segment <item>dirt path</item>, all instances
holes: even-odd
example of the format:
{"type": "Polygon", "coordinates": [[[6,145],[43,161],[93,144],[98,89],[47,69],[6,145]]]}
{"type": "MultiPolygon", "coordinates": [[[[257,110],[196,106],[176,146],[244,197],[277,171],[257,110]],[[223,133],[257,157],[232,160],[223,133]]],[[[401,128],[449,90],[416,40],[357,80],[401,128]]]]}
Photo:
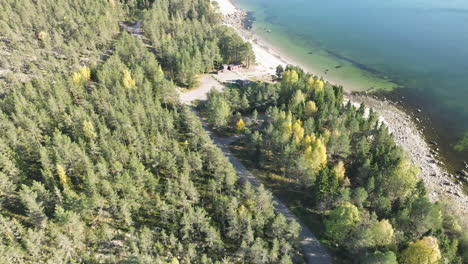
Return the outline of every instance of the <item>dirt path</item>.
{"type": "MultiPolygon", "coordinates": [[[[300,242],[302,252],[307,262],[307,263],[328,264],[332,262],[327,249],[323,246],[306,225],[302,223],[300,219],[295,216],[277,197],[273,196],[274,204],[276,211],[283,214],[288,220],[295,220],[301,225],[300,242]]],[[[237,172],[238,176],[249,181],[254,188],[258,188],[261,184],[259,180],[252,175],[246,168],[231,152],[228,145],[240,139],[237,137],[220,137],[214,134],[206,122],[202,121],[202,125],[213,141],[223,152],[224,154],[229,160],[237,172]]],[[[211,76],[205,75],[201,80],[200,88],[188,91],[180,94],[180,99],[182,103],[189,104],[194,100],[202,100],[206,99],[206,94],[213,88],[220,90],[223,90],[223,85],[211,76]]],[[[230,79],[240,73],[231,72],[215,77],[222,79],[230,79]]],[[[198,116],[197,112],[192,106],[191,110],[198,116]]]]}
{"type": "MultiPolygon", "coordinates": [[[[283,214],[288,220],[295,220],[301,225],[300,242],[304,256],[308,263],[320,264],[331,263],[331,259],[326,248],[324,247],[312,233],[309,228],[302,223],[277,197],[273,196],[276,211],[283,214]]],[[[259,180],[252,175],[245,167],[230,151],[229,144],[239,139],[237,138],[220,138],[212,133],[208,132],[214,142],[223,152],[225,156],[229,158],[230,161],[240,177],[249,181],[254,188],[258,188],[261,184],[259,180]]]]}
{"type": "Polygon", "coordinates": [[[191,101],[198,100],[206,100],[207,98],[207,94],[211,89],[215,89],[221,92],[224,87],[221,85],[219,81],[214,78],[213,75],[203,75],[200,79],[201,84],[199,88],[188,90],[182,91],[179,96],[179,98],[180,102],[186,104],[190,104],[191,101]]]}

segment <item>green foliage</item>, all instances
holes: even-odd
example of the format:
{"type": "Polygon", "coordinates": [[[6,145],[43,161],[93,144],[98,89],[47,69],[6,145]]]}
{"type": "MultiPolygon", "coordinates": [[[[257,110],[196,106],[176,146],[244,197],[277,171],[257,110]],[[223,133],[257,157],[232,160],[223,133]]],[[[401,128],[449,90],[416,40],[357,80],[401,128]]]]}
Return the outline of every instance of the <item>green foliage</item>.
{"type": "Polygon", "coordinates": [[[409,245],[401,254],[401,263],[408,264],[434,264],[438,263],[441,258],[440,250],[439,250],[437,238],[430,236],[421,239],[409,245]]]}
{"type": "MultiPolygon", "coordinates": [[[[219,149],[214,146],[195,115],[186,107],[177,105],[177,94],[173,82],[166,79],[153,55],[147,51],[142,42],[124,33],[116,41],[114,54],[99,67],[92,70],[94,78],[76,83],[70,73],[51,80],[37,80],[17,87],[0,99],[0,207],[0,260],[9,263],[101,263],[212,263],[224,261],[231,263],[256,263],[260,261],[290,263],[297,253],[296,243],[300,228],[297,223],[288,221],[274,211],[271,194],[263,188],[254,191],[248,184],[240,183],[232,166],[219,149]]],[[[230,114],[229,107],[224,112],[230,114]]]]}
{"type": "Polygon", "coordinates": [[[226,128],[230,119],[232,115],[230,105],[226,99],[219,94],[216,90],[212,90],[208,95],[209,100],[206,106],[206,110],[208,118],[209,123],[216,129],[221,129],[221,130],[226,128]]]}
{"type": "Polygon", "coordinates": [[[391,200],[398,199],[405,199],[415,191],[416,185],[419,180],[418,176],[420,171],[416,166],[412,164],[407,161],[403,161],[398,164],[396,168],[387,175],[384,179],[385,188],[388,196],[391,200]]]}
{"type": "MultiPolygon", "coordinates": [[[[443,259],[458,263],[463,242],[459,244],[460,224],[447,212],[443,212],[441,205],[428,201],[423,183],[419,178],[419,169],[406,159],[401,148],[397,146],[385,125],[379,122],[376,113],[369,108],[369,115],[365,116],[365,106],[354,107],[350,102],[343,106],[343,88],[333,86],[295,66],[277,67],[277,83],[269,84],[257,82],[245,87],[228,88],[215,96],[223,98],[232,106],[231,113],[241,112],[247,115],[255,112],[263,122],[250,126],[244,143],[252,160],[268,174],[272,172],[287,179],[290,184],[281,188],[295,188],[287,191],[304,191],[300,200],[294,201],[310,210],[323,216],[326,229],[325,237],[338,246],[345,257],[354,259],[356,255],[368,257],[361,260],[371,263],[395,263],[400,256],[400,249],[425,235],[432,235],[441,241],[441,254],[443,259]],[[238,102],[245,97],[248,101],[248,109],[241,109],[238,102]]],[[[217,99],[209,97],[208,104],[217,99]]]]}
{"type": "Polygon", "coordinates": [[[397,259],[395,254],[391,251],[383,252],[377,251],[365,257],[364,261],[362,262],[365,264],[398,264],[397,259]]]}
{"type": "Polygon", "coordinates": [[[334,194],[336,194],[338,190],[338,178],[335,172],[326,168],[322,170],[321,170],[317,178],[316,186],[317,190],[315,191],[317,200],[322,202],[332,198],[334,194]]]}
{"type": "Polygon", "coordinates": [[[411,205],[401,210],[400,214],[398,215],[397,222],[400,228],[404,230],[414,238],[417,238],[430,231],[434,232],[442,228],[443,215],[440,207],[436,204],[431,203],[426,197],[420,197],[411,203],[411,205]]]}
{"type": "Polygon", "coordinates": [[[344,203],[331,211],[327,218],[324,222],[327,235],[336,242],[340,242],[345,240],[349,237],[359,221],[360,221],[360,214],[358,208],[353,205],[349,203],[344,203]]]}
{"type": "Polygon", "coordinates": [[[392,226],[388,220],[384,219],[371,225],[369,229],[367,231],[367,235],[370,239],[369,244],[374,247],[379,247],[388,246],[393,243],[395,238],[394,234],[394,230],[392,226]]]}
{"type": "Polygon", "coordinates": [[[82,64],[94,65],[99,62],[103,53],[110,45],[111,41],[119,30],[118,23],[122,17],[122,8],[121,4],[112,6],[106,1],[85,0],[81,1],[64,0],[59,2],[52,0],[37,1],[29,0],[9,1],[0,2],[0,36],[0,52],[4,55],[0,56],[0,87],[4,87],[0,93],[4,93],[6,88],[10,88],[18,83],[36,78],[53,76],[56,72],[67,74],[77,71],[82,64]]]}
{"type": "MultiPolygon", "coordinates": [[[[233,29],[223,25],[214,4],[207,0],[55,1],[18,0],[0,2],[0,52],[5,55],[0,58],[0,94],[11,88],[0,100],[0,257],[5,263],[101,263],[291,263],[297,253],[297,242],[300,226],[274,211],[271,194],[262,187],[255,191],[249,184],[240,183],[230,163],[212,143],[198,120],[187,107],[179,106],[174,82],[185,87],[197,86],[199,74],[218,68],[221,64],[242,62],[248,66],[255,61],[252,47],[238,36],[233,29]],[[124,32],[119,32],[119,21],[138,18],[143,13],[145,37],[151,45],[151,54],[143,42],[124,32]]],[[[343,248],[344,254],[364,256],[364,263],[396,263],[394,251],[402,263],[466,262],[467,242],[457,222],[444,214],[440,205],[431,203],[426,197],[422,183],[418,181],[418,170],[405,159],[401,150],[373,111],[364,117],[364,106],[343,105],[343,88],[332,85],[293,66],[277,67],[277,84],[258,83],[211,94],[205,107],[211,124],[222,129],[243,119],[241,114],[253,113],[252,122],[246,122],[244,131],[252,159],[291,180],[291,185],[302,188],[313,197],[315,211],[324,216],[326,238],[343,248]]],[[[465,140],[455,147],[463,150],[465,140]]]]}
{"type": "Polygon", "coordinates": [[[248,66],[256,60],[250,44],[243,41],[233,29],[221,24],[221,16],[208,0],[163,0],[155,2],[145,14],[143,28],[152,45],[159,60],[168,76],[182,86],[193,87],[198,84],[198,74],[205,73],[220,67],[224,63],[232,63],[243,62],[248,66]]]}

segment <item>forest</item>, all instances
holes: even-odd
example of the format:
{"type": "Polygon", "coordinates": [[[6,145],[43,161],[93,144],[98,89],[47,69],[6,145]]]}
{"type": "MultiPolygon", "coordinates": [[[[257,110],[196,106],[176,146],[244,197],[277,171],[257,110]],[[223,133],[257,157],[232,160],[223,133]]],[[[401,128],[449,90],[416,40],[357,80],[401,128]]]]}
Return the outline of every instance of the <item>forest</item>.
{"type": "Polygon", "coordinates": [[[124,18],[124,8],[112,1],[97,1],[93,0],[67,1],[41,0],[37,1],[27,0],[8,0],[0,2],[0,94],[4,93],[10,88],[32,79],[46,78],[58,73],[68,74],[83,65],[98,65],[110,52],[115,35],[119,32],[118,22],[124,18]]]}
{"type": "Polygon", "coordinates": [[[202,0],[161,0],[155,2],[150,10],[145,14],[143,28],[155,51],[159,61],[163,67],[167,76],[176,82],[179,86],[191,88],[198,85],[198,74],[209,72],[220,67],[224,64],[243,62],[247,64],[253,63],[255,59],[252,49],[251,44],[243,41],[233,28],[221,25],[221,16],[210,1],[202,0]]]}
{"type": "Polygon", "coordinates": [[[14,86],[29,80],[75,71],[82,65],[96,66],[106,60],[112,52],[116,37],[119,33],[119,22],[142,20],[144,30],[153,50],[167,77],[183,87],[195,87],[198,82],[197,75],[218,68],[224,63],[245,62],[249,64],[254,62],[255,58],[250,44],[243,41],[232,28],[222,25],[221,16],[213,4],[206,0],[163,0],[154,2],[146,0],[129,0],[125,1],[109,0],[62,1],[44,0],[39,1],[27,0],[9,0],[0,2],[0,77],[1,93],[14,86]]]}
{"type": "MultiPolygon", "coordinates": [[[[213,90],[209,93],[207,102],[199,106],[213,128],[222,134],[243,133],[243,156],[264,171],[293,183],[284,188],[299,190],[306,194],[296,202],[319,215],[324,230],[321,241],[341,257],[343,263],[468,263],[468,238],[466,230],[455,214],[443,203],[431,203],[427,197],[423,182],[418,178],[419,168],[412,164],[401,149],[396,144],[377,114],[363,105],[355,106],[343,99],[343,87],[334,86],[294,66],[277,67],[275,84],[254,82],[244,87],[232,85],[223,92],[213,90]]],[[[265,180],[272,181],[273,177],[265,180]]]]}
{"type": "MultiPolygon", "coordinates": [[[[233,29],[223,25],[217,7],[208,0],[62,0],[7,0],[0,3],[0,262],[5,263],[282,263],[303,263],[298,241],[300,225],[275,212],[271,192],[262,186],[258,190],[240,180],[231,164],[213,143],[192,111],[178,102],[178,88],[196,88],[200,74],[211,72],[224,64],[242,62],[248,66],[256,61],[251,45],[243,41],[233,29]],[[125,32],[119,24],[133,25],[141,20],[145,36],[136,38],[125,32]]],[[[277,68],[276,84],[254,83],[246,87],[231,87],[222,92],[211,91],[208,101],[200,107],[218,133],[240,133],[250,160],[293,182],[294,187],[310,194],[312,209],[318,213],[325,231],[322,242],[348,262],[367,263],[468,263],[468,239],[466,229],[444,204],[429,202],[423,183],[417,177],[418,169],[410,163],[374,112],[343,102],[343,89],[332,85],[295,67],[277,68]]]]}
{"type": "Polygon", "coordinates": [[[1,75],[0,121],[0,263],[302,263],[297,243],[300,226],[274,211],[271,193],[264,188],[254,189],[249,183],[240,181],[232,166],[207,135],[197,117],[185,106],[179,104],[176,84],[188,86],[198,74],[209,71],[219,63],[242,60],[252,55],[250,47],[243,42],[234,50],[224,50],[223,41],[242,41],[232,31],[221,25],[216,9],[206,0],[164,0],[154,4],[149,1],[91,1],[9,0],[0,2],[0,35],[2,56],[0,67],[5,75],[1,75]],[[156,14],[166,18],[158,24],[145,23],[144,28],[151,32],[153,47],[119,29],[119,22],[144,17],[150,18],[156,14]],[[155,43],[162,34],[168,38],[162,43],[155,43]],[[193,71],[186,72],[188,64],[193,71]],[[208,57],[199,57],[207,52],[208,57]]]}

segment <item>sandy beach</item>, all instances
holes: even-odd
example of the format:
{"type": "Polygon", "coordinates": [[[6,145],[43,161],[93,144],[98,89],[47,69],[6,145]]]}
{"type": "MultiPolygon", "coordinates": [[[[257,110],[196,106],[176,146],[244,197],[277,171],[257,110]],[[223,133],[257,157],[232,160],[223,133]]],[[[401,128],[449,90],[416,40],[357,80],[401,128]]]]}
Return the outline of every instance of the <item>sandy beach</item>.
{"type": "MultiPolygon", "coordinates": [[[[425,183],[428,190],[428,196],[433,201],[443,201],[464,215],[468,212],[468,196],[463,193],[461,180],[445,171],[438,160],[436,150],[431,148],[425,140],[423,135],[418,129],[411,116],[400,110],[390,102],[380,100],[371,96],[355,95],[348,94],[345,100],[350,100],[354,104],[365,103],[366,106],[373,109],[379,113],[382,121],[388,126],[389,130],[393,135],[396,141],[405,151],[411,161],[419,166],[421,170],[420,176],[425,183]]],[[[250,42],[256,55],[257,64],[249,69],[241,71],[243,76],[252,79],[263,79],[267,80],[274,73],[277,66],[290,64],[299,66],[309,72],[314,74],[318,71],[297,63],[286,55],[281,53],[271,44],[263,40],[251,31],[244,28],[243,23],[246,13],[233,5],[229,0],[215,0],[218,4],[220,10],[224,17],[224,23],[229,26],[234,27],[244,40],[250,42]]],[[[331,83],[343,85],[346,89],[346,82],[341,80],[326,80],[331,83]]]]}

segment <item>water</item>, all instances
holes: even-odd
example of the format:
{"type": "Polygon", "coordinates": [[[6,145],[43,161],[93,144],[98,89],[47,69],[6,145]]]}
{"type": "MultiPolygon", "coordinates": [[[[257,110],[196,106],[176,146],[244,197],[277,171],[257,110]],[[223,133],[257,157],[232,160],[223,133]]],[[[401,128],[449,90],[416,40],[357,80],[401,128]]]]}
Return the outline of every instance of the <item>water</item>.
{"type": "Polygon", "coordinates": [[[253,11],[256,20],[253,24],[253,30],[258,34],[297,61],[306,65],[317,73],[335,82],[345,84],[345,89],[359,91],[391,91],[391,96],[400,100],[403,96],[408,107],[421,110],[430,121],[426,130],[429,136],[441,142],[440,148],[445,157],[451,161],[452,168],[459,166],[464,158],[451,147],[463,133],[468,131],[468,0],[388,0],[384,1],[372,0],[236,0],[236,4],[249,11],[253,11]]]}

